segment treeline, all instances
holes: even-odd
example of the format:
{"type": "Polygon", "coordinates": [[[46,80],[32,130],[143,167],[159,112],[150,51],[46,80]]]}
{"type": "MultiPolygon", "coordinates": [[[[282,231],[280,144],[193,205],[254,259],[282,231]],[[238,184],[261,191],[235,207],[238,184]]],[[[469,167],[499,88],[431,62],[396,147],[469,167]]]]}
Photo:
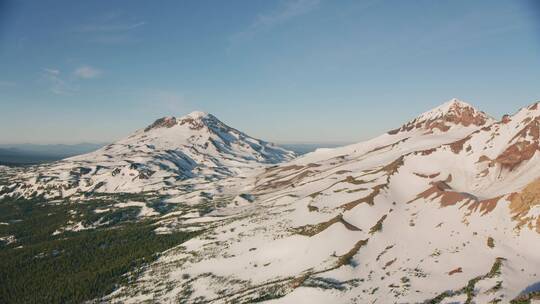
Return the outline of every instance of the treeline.
{"type": "Polygon", "coordinates": [[[8,234],[15,236],[17,240],[15,244],[0,246],[0,303],[79,303],[106,295],[127,280],[127,274],[156,259],[158,253],[182,243],[196,234],[191,232],[162,235],[156,235],[151,221],[130,222],[112,227],[76,232],[68,232],[55,236],[51,234],[65,222],[70,205],[49,205],[36,201],[17,200],[19,201],[0,201],[0,221],[10,224],[0,226],[0,236],[8,234]]]}

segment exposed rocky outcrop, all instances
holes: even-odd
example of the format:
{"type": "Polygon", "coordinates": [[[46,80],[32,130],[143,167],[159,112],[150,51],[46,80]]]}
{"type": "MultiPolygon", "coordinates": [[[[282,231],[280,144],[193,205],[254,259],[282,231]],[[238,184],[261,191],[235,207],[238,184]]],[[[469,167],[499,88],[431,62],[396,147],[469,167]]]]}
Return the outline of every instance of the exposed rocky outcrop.
{"type": "Polygon", "coordinates": [[[492,122],[494,120],[483,112],[478,111],[470,105],[457,99],[453,99],[448,102],[430,111],[423,114],[411,121],[396,129],[390,131],[387,133],[393,135],[402,132],[408,132],[417,129],[423,130],[426,132],[445,132],[457,125],[466,127],[471,126],[483,126],[492,122]]]}

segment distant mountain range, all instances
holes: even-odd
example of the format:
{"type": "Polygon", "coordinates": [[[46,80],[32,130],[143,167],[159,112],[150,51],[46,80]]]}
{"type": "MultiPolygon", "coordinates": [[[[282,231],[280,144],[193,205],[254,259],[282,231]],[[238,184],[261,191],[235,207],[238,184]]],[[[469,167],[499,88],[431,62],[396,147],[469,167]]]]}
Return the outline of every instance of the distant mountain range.
{"type": "MultiPolygon", "coordinates": [[[[51,162],[78,155],[88,153],[100,149],[108,143],[81,143],[79,144],[0,144],[0,165],[27,165],[51,162]]],[[[293,151],[299,155],[308,153],[320,148],[334,148],[344,145],[342,144],[314,143],[289,143],[279,145],[284,148],[293,151]]]]}
{"type": "Polygon", "coordinates": [[[73,145],[61,144],[45,144],[41,145],[37,144],[0,144],[0,164],[12,164],[16,165],[27,164],[34,164],[58,160],[76,155],[87,153],[99,149],[106,144],[82,143],[73,145]]]}
{"type": "Polygon", "coordinates": [[[335,143],[283,143],[279,145],[287,149],[295,152],[299,155],[301,155],[309,153],[314,151],[318,149],[334,148],[346,145],[346,143],[339,143],[341,144],[335,143]]]}

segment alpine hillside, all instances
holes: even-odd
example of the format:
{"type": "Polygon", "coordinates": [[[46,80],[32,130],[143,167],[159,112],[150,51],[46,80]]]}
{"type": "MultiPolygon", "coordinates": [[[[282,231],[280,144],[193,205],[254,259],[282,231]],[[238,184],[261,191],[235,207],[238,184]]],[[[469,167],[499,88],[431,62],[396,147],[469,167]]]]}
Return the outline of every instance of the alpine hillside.
{"type": "MultiPolygon", "coordinates": [[[[67,270],[79,276],[77,253],[64,245],[86,235],[92,257],[115,245],[109,233],[143,227],[148,251],[136,256],[141,231],[130,232],[133,238],[119,243],[130,250],[113,252],[121,258],[98,260],[116,266],[117,261],[125,261],[116,272],[83,271],[91,278],[78,281],[73,290],[34,288],[38,298],[71,299],[111,303],[330,303],[540,303],[540,103],[534,103],[498,120],[458,99],[453,99],[373,139],[339,148],[317,150],[297,158],[292,153],[246,135],[225,125],[211,115],[196,112],[181,118],[166,117],[122,140],[92,153],[67,159],[53,164],[23,168],[3,168],[0,175],[1,195],[0,236],[10,265],[40,265],[46,269],[55,261],[65,261],[67,270]],[[25,224],[39,230],[39,242],[28,234],[25,224]],[[91,233],[107,235],[98,239],[91,233]],[[93,282],[104,282],[98,289],[93,282]]],[[[19,299],[27,294],[8,287],[0,290],[0,300],[19,299]]],[[[9,282],[33,280],[29,269],[26,278],[23,271],[9,271],[9,282]]],[[[38,286],[43,280],[36,279],[32,286],[38,286]]]]}
{"type": "MultiPolygon", "coordinates": [[[[244,181],[243,192],[254,200],[240,207],[232,203],[196,220],[203,234],[166,252],[133,283],[117,290],[103,299],[119,303],[148,301],[194,303],[247,303],[257,301],[277,303],[531,303],[540,298],[540,183],[539,132],[540,110],[535,103],[497,121],[466,103],[453,99],[387,133],[368,141],[336,149],[322,149],[252,176],[250,182],[244,181]]],[[[178,218],[177,222],[189,223],[194,220],[178,218]]]]}
{"type": "Polygon", "coordinates": [[[110,193],[128,192],[127,193],[163,190],[176,186],[184,181],[196,178],[209,181],[237,175],[244,171],[265,165],[291,160],[296,154],[267,142],[253,138],[240,131],[228,126],[211,114],[200,112],[194,112],[182,117],[164,117],[157,120],[146,128],[137,131],[128,137],[90,153],[65,159],[57,162],[25,168],[4,173],[15,177],[9,188],[0,191],[25,196],[65,197],[77,194],[88,194],[93,192],[110,193]]]}

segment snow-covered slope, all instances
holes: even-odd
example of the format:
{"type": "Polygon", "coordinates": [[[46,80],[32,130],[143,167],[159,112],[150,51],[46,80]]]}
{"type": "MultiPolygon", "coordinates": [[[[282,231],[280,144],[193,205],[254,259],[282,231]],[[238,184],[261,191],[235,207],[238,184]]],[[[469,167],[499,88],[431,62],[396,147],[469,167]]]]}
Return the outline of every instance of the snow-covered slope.
{"type": "Polygon", "coordinates": [[[291,160],[295,155],[291,152],[264,141],[253,138],[224,124],[213,115],[200,112],[194,112],[181,118],[167,117],[159,119],[149,126],[136,132],[128,137],[94,152],[70,158],[54,163],[17,170],[6,173],[13,176],[14,182],[5,192],[28,196],[44,194],[48,197],[97,192],[137,192],[163,190],[177,185],[183,181],[197,178],[199,183],[237,175],[247,170],[270,164],[291,160]]]}
{"type": "Polygon", "coordinates": [[[477,127],[492,123],[493,119],[488,116],[483,112],[479,111],[469,104],[463,101],[453,98],[447,102],[429,111],[422,114],[397,129],[389,131],[389,134],[396,134],[400,132],[409,132],[413,130],[422,130],[426,133],[441,132],[445,132],[451,129],[463,127],[477,127]]]}
{"type": "MultiPolygon", "coordinates": [[[[232,203],[195,222],[205,227],[201,235],[167,252],[135,282],[116,291],[104,299],[109,301],[137,303],[143,301],[194,303],[244,303],[264,300],[275,303],[508,303],[512,300],[531,300],[540,297],[540,158],[539,154],[540,120],[539,104],[534,104],[498,122],[464,102],[452,100],[394,130],[371,140],[342,148],[320,150],[279,166],[266,168],[264,172],[239,180],[232,178],[215,182],[215,186],[238,183],[244,197],[250,197],[250,202],[232,203]]],[[[195,220],[163,218],[162,224],[184,227],[195,220]]]]}

